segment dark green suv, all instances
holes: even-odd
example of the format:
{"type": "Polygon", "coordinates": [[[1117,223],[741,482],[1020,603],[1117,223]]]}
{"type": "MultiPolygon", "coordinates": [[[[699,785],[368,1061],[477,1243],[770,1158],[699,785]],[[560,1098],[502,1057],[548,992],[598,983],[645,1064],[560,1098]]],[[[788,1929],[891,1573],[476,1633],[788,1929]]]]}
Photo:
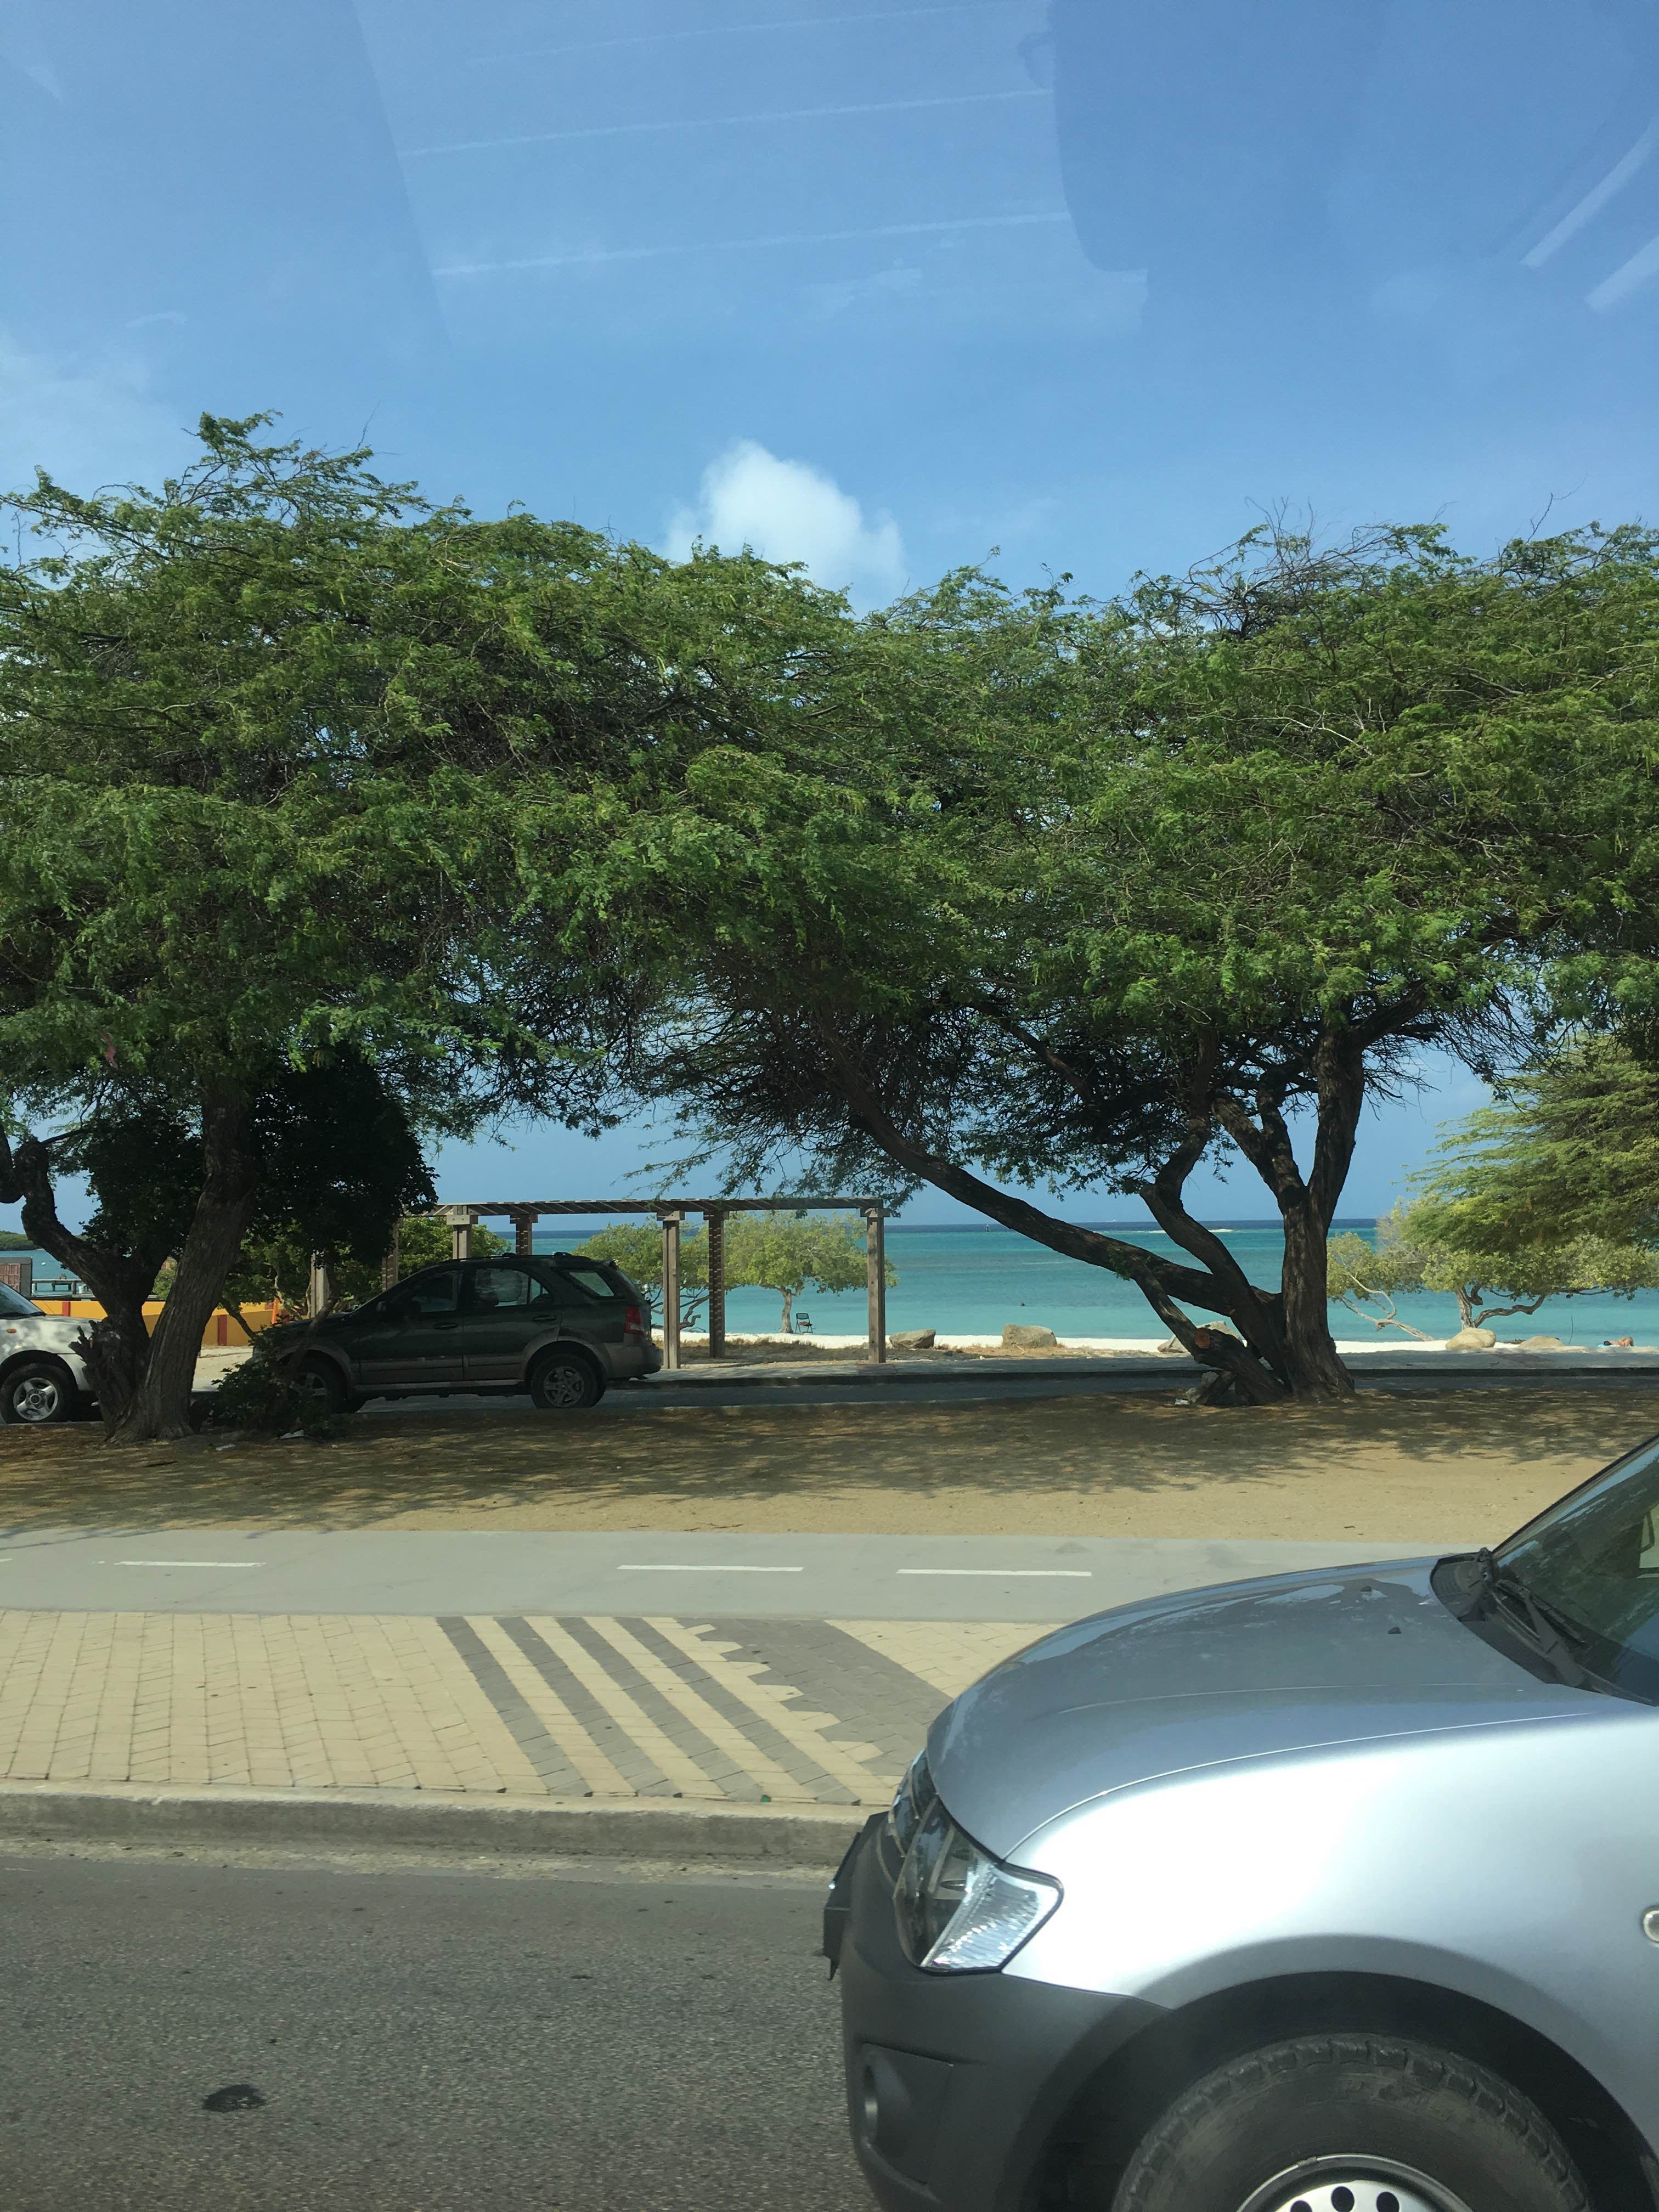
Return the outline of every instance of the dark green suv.
{"type": "Polygon", "coordinates": [[[273,1350],[293,1361],[297,1378],[333,1409],[344,1411],[372,1397],[457,1391],[527,1395],[544,1409],[580,1408],[594,1405],[610,1382],[638,1378],[661,1367],[661,1354],[652,1339],[649,1306],[641,1288],[608,1262],[563,1253],[545,1256],[460,1261],[428,1267],[361,1305],[310,1322],[282,1325],[269,1336],[273,1350]]]}

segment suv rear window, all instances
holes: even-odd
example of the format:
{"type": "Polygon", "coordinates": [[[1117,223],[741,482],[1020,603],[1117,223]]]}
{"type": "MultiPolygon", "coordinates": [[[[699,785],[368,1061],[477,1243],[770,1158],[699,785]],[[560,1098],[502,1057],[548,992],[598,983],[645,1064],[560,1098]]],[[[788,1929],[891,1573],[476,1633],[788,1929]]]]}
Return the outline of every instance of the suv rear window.
{"type": "Polygon", "coordinates": [[[574,1287],[580,1295],[589,1298],[609,1300],[625,1294],[600,1265],[591,1261],[555,1260],[550,1269],[550,1278],[556,1288],[574,1287]]]}

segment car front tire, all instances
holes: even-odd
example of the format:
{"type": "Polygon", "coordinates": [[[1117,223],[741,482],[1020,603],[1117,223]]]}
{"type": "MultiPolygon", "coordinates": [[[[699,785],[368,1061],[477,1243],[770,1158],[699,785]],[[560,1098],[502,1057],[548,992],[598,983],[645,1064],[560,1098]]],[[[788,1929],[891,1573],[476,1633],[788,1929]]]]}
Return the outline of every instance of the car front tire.
{"type": "Polygon", "coordinates": [[[19,1361],[0,1382],[0,1421],[9,1425],[41,1425],[71,1421],[76,1417],[80,1395],[68,1370],[54,1359],[44,1358],[19,1361]]]}
{"type": "Polygon", "coordinates": [[[595,1405],[604,1392],[604,1382],[590,1362],[579,1353],[556,1349],[542,1354],[532,1367],[528,1381],[529,1393],[538,1409],[554,1411],[582,1410],[595,1405]]]}
{"type": "Polygon", "coordinates": [[[1589,2201],[1565,2148],[1541,2112],[1505,2081],[1459,2056],[1411,2040],[1358,2034],[1310,2037],[1269,2045],[1216,2070],[1191,2087],[1166,2111],[1136,2148],[1109,2203],[1111,2212],[1589,2212],[1589,2201]]]}

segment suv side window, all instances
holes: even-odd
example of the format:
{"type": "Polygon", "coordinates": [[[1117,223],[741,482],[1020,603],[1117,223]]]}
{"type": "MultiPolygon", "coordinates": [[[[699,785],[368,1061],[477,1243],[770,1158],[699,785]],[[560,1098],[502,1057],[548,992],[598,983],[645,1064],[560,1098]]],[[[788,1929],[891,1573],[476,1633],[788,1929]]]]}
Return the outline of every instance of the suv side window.
{"type": "Polygon", "coordinates": [[[389,1295],[379,1311],[387,1320],[402,1321],[424,1316],[454,1315],[458,1309],[460,1276],[458,1268],[450,1267],[414,1278],[389,1295]]]}
{"type": "Polygon", "coordinates": [[[553,1282],[568,1302],[573,1291],[577,1297],[600,1300],[613,1300],[618,1294],[614,1286],[597,1267],[587,1265],[560,1265],[550,1271],[553,1282]]]}
{"type": "Polygon", "coordinates": [[[550,1308],[554,1302],[544,1282],[521,1264],[506,1262],[475,1267],[471,1274],[470,1304],[475,1314],[507,1310],[522,1314],[550,1308]]]}

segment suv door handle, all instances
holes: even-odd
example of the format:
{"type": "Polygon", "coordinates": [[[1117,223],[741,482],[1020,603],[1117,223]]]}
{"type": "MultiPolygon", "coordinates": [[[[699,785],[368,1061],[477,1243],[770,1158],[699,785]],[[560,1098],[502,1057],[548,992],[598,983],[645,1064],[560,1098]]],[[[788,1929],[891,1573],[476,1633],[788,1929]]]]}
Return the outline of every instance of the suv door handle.
{"type": "Polygon", "coordinates": [[[452,1330],[459,1328],[459,1319],[445,1320],[437,1318],[429,1324],[436,1330],[452,1330]]]}

